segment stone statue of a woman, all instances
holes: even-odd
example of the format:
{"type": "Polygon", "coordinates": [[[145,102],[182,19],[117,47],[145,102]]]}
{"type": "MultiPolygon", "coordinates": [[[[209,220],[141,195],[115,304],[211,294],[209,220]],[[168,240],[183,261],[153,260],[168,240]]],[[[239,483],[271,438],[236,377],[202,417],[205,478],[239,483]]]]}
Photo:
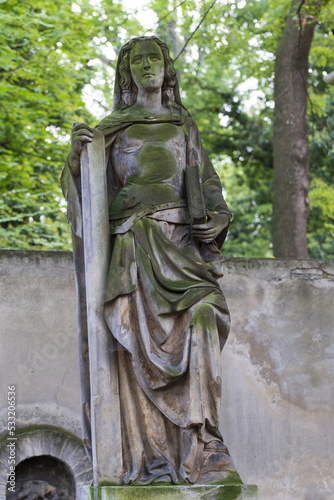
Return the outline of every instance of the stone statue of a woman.
{"type": "MultiPolygon", "coordinates": [[[[105,295],[104,314],[110,333],[117,341],[117,348],[123,459],[124,467],[123,484],[163,484],[223,483],[234,478],[234,483],[241,483],[218,428],[221,387],[220,368],[220,353],[229,332],[229,315],[225,300],[217,281],[221,266],[220,248],[225,238],[231,215],[223,198],[221,184],[202,146],[196,125],[182,104],[173,63],[166,45],[156,37],[133,38],[121,49],[116,74],[114,111],[96,126],[105,136],[110,232],[112,251],[105,295]],[[198,203],[204,203],[204,219],[194,217],[198,203]],[[186,173],[193,168],[196,178],[186,173]]],[[[62,176],[63,190],[68,199],[70,219],[74,232],[80,236],[80,191],[77,186],[80,175],[80,155],[85,144],[92,141],[93,129],[84,124],[75,124],[72,133],[72,148],[62,176]]]]}

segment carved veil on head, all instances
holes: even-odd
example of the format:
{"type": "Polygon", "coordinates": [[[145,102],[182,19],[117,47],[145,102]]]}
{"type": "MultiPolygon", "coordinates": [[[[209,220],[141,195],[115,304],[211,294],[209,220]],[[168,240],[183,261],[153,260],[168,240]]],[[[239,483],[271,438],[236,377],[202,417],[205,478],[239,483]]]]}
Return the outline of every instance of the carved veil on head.
{"type": "Polygon", "coordinates": [[[162,104],[167,107],[171,107],[176,104],[184,108],[181,101],[178,83],[174,67],[174,63],[170,55],[169,50],[167,45],[157,37],[153,36],[146,37],[136,37],[132,39],[122,47],[117,61],[114,94],[114,109],[123,110],[135,104],[137,97],[137,87],[134,82],[131,75],[129,57],[131,50],[136,43],[141,43],[147,41],[154,41],[160,48],[164,57],[165,74],[162,89],[162,104]]]}

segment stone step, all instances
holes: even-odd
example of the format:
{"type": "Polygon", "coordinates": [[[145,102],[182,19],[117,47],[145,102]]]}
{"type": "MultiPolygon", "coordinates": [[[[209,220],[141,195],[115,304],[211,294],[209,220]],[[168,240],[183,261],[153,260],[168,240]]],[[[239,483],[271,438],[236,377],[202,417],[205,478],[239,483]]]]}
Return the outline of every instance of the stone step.
{"type": "Polygon", "coordinates": [[[257,486],[253,485],[196,485],[194,486],[107,486],[95,488],[90,486],[88,493],[88,500],[129,500],[133,499],[140,500],[258,500],[257,490],[257,486]]]}

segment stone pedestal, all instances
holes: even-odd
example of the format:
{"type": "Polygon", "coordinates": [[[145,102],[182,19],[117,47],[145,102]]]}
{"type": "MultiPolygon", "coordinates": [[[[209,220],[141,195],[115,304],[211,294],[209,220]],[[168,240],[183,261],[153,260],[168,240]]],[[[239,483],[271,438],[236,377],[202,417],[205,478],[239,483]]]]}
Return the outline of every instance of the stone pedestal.
{"type": "Polygon", "coordinates": [[[130,500],[134,499],[139,500],[233,500],[258,500],[257,490],[257,486],[253,485],[197,485],[195,486],[108,486],[95,488],[90,486],[88,497],[89,500],[130,500]]]}

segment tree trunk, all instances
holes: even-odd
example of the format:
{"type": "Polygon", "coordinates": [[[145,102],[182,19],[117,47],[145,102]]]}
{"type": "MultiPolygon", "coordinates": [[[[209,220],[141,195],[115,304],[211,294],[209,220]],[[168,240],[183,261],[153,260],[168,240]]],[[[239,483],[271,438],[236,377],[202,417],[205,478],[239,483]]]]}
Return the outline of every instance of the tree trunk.
{"type": "Polygon", "coordinates": [[[274,163],[274,191],[272,229],[273,249],[275,257],[282,258],[308,258],[306,235],[309,206],[308,198],[309,182],[308,176],[309,166],[308,144],[306,118],[307,98],[308,58],[316,22],[306,18],[302,11],[303,0],[292,0],[291,6],[282,37],[277,47],[275,67],[275,88],[274,92],[275,102],[273,135],[274,163]]]}

